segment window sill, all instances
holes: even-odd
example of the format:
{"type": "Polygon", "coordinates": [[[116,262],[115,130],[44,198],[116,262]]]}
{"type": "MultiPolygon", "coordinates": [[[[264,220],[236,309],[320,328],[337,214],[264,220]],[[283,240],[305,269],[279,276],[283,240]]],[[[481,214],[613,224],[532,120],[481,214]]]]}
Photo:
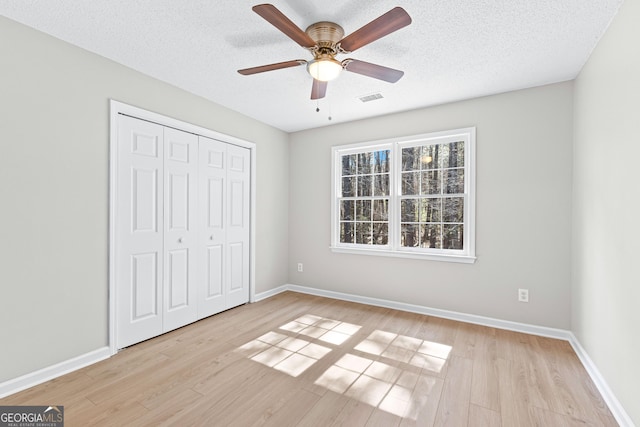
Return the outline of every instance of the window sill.
{"type": "Polygon", "coordinates": [[[404,251],[396,251],[373,249],[352,248],[331,246],[330,248],[333,253],[344,253],[362,255],[382,256],[389,257],[400,258],[417,259],[433,261],[449,262],[471,264],[475,263],[477,258],[474,256],[464,255],[432,254],[404,251]]]}

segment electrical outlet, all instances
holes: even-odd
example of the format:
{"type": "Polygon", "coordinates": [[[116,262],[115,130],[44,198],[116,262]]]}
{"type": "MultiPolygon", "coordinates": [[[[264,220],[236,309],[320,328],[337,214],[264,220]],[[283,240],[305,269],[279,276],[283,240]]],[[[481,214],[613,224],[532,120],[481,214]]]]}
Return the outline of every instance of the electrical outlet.
{"type": "Polygon", "coordinates": [[[528,289],[518,289],[518,301],[521,302],[529,302],[529,293],[528,289]]]}
{"type": "Polygon", "coordinates": [[[303,272],[303,265],[302,263],[298,263],[297,266],[297,271],[299,272],[303,272]]]}

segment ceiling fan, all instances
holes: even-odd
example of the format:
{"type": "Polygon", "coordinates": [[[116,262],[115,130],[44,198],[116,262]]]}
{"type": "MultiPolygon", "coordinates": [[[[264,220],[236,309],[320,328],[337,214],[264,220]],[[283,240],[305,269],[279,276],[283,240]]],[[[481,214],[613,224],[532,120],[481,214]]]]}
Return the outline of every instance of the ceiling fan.
{"type": "Polygon", "coordinates": [[[411,23],[411,18],[403,8],[397,7],[384,14],[344,38],[344,29],[336,23],[323,21],[312,24],[304,32],[273,5],[269,4],[259,4],[251,9],[301,46],[310,51],[314,59],[310,61],[299,59],[238,70],[241,75],[250,75],[275,70],[298,66],[306,64],[307,70],[314,80],[311,95],[312,100],[324,98],[326,94],[327,82],[336,78],[343,69],[352,72],[392,83],[396,82],[404,75],[402,71],[350,58],[340,61],[336,59],[336,55],[349,53],[402,28],[411,23]]]}

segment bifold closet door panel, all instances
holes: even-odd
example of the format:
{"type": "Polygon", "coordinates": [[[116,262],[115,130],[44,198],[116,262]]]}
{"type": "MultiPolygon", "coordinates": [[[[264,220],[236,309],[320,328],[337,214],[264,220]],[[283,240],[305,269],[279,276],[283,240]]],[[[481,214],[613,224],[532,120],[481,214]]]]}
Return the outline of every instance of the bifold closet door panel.
{"type": "Polygon", "coordinates": [[[204,318],[227,309],[225,286],[226,232],[225,226],[226,216],[225,208],[227,191],[226,186],[226,168],[227,144],[209,138],[199,137],[199,195],[200,235],[198,286],[198,318],[204,318]]]}
{"type": "Polygon", "coordinates": [[[197,222],[198,196],[197,187],[198,165],[198,136],[170,128],[164,128],[164,242],[163,331],[167,332],[193,322],[197,320],[196,278],[197,249],[198,245],[197,222]]]}
{"type": "Polygon", "coordinates": [[[204,137],[199,137],[199,185],[201,245],[200,249],[198,307],[198,317],[203,318],[245,303],[249,301],[250,211],[250,150],[204,137]]]}
{"type": "Polygon", "coordinates": [[[116,301],[117,347],[122,348],[163,333],[163,305],[162,294],[163,272],[163,221],[164,191],[163,180],[164,130],[162,126],[124,116],[118,116],[118,142],[117,153],[118,171],[116,181],[116,237],[115,241],[116,275],[116,301]]]}
{"type": "Polygon", "coordinates": [[[250,150],[230,144],[227,149],[228,164],[227,169],[227,190],[228,194],[226,199],[227,223],[226,235],[227,249],[226,273],[227,281],[227,304],[228,308],[234,307],[249,301],[250,241],[250,150]]]}

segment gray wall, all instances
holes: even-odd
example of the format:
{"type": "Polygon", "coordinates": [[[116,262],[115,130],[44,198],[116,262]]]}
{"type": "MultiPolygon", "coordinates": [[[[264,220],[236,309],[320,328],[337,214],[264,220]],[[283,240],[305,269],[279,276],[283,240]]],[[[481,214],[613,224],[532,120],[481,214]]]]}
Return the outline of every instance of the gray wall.
{"type": "Polygon", "coordinates": [[[288,205],[288,135],[280,131],[76,47],[0,17],[0,145],[0,344],[0,382],[43,368],[108,345],[108,217],[109,99],[114,99],[257,143],[257,213],[256,292],[262,292],[287,282],[288,272],[284,261],[287,256],[287,210],[280,207],[288,205]]]}
{"type": "Polygon", "coordinates": [[[572,329],[583,346],[635,423],[640,426],[640,365],[637,358],[640,353],[640,273],[635,258],[638,254],[640,238],[640,194],[638,183],[638,161],[640,157],[640,140],[637,127],[640,122],[640,108],[638,104],[640,95],[640,0],[626,0],[575,82],[575,101],[573,247],[572,329]]]}
{"type": "Polygon", "coordinates": [[[566,329],[570,328],[570,244],[572,136],[572,83],[570,82],[482,98],[292,134],[290,143],[289,280],[292,284],[449,310],[532,324],[566,329]],[[331,146],[463,127],[477,126],[477,262],[473,265],[335,253],[330,252],[331,146]],[[517,288],[529,288],[531,301],[527,304],[517,302],[517,288]],[[295,266],[299,262],[304,263],[304,273],[298,273],[295,266]]]}

